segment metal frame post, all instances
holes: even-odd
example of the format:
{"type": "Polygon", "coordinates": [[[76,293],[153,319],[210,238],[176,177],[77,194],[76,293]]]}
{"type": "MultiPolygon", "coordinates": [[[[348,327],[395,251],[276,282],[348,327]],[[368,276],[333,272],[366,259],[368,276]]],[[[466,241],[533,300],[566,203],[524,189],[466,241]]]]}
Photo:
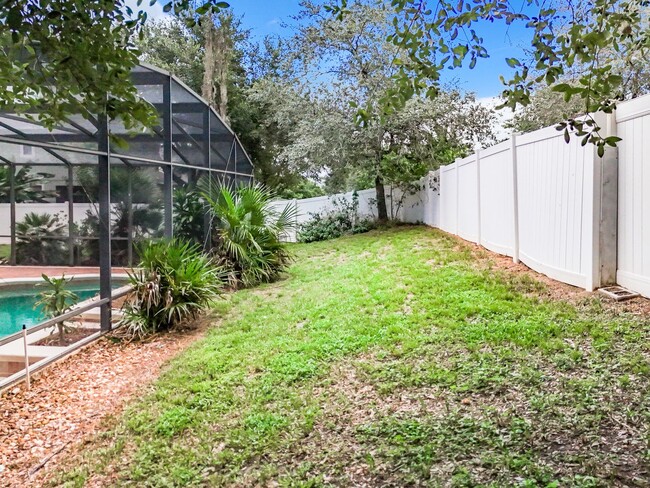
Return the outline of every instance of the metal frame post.
{"type": "Polygon", "coordinates": [[[75,262],[74,253],[74,242],[75,238],[74,217],[74,171],[72,165],[68,165],[68,181],[67,185],[68,199],[68,235],[69,257],[69,266],[74,266],[75,262]]]}
{"type": "MultiPolygon", "coordinates": [[[[162,132],[163,138],[163,158],[166,163],[171,163],[172,159],[172,147],[173,143],[172,136],[172,108],[171,91],[172,77],[168,76],[163,85],[163,112],[162,116],[163,122],[162,132]]],[[[164,180],[163,187],[164,237],[168,239],[173,238],[173,169],[171,164],[164,164],[163,169],[164,180]]]]}
{"type": "MultiPolygon", "coordinates": [[[[203,152],[204,164],[207,169],[208,184],[209,192],[212,192],[211,151],[211,139],[210,110],[207,106],[204,112],[203,123],[204,134],[203,147],[203,152]]],[[[212,220],[209,212],[207,210],[204,214],[204,250],[208,251],[211,245],[211,226],[212,220]]]]}
{"type": "Polygon", "coordinates": [[[17,249],[16,234],[16,205],[15,182],[15,167],[12,163],[9,167],[9,188],[10,210],[10,265],[15,266],[16,264],[17,249]]]}
{"type": "Polygon", "coordinates": [[[98,150],[104,153],[98,156],[98,194],[99,216],[99,256],[100,278],[100,299],[107,299],[108,303],[101,305],[100,311],[101,331],[107,331],[112,329],[111,318],[111,311],[112,307],[111,298],[112,287],[111,280],[111,268],[112,262],[111,239],[110,166],[110,150],[108,120],[106,113],[98,116],[98,150]]]}
{"type": "Polygon", "coordinates": [[[127,243],[128,265],[132,267],[133,265],[133,222],[134,218],[133,209],[132,186],[133,173],[134,169],[131,165],[127,165],[127,220],[127,243]]]}

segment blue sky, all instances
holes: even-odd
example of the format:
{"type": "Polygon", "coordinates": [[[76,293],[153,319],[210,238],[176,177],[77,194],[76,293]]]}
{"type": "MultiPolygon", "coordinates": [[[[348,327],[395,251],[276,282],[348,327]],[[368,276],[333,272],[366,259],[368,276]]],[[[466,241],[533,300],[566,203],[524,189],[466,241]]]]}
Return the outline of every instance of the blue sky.
{"type": "MultiPolygon", "coordinates": [[[[491,98],[499,95],[503,88],[498,75],[503,74],[508,79],[511,72],[504,59],[508,57],[522,57],[523,49],[530,44],[531,33],[527,31],[522,25],[515,25],[508,27],[503,23],[488,24],[484,22],[477,30],[479,34],[484,37],[485,44],[491,58],[479,60],[474,70],[460,69],[447,71],[444,75],[444,80],[457,83],[462,89],[476,93],[479,98],[491,98]]],[[[282,23],[290,20],[290,16],[298,12],[299,8],[299,0],[229,0],[230,5],[236,13],[243,16],[243,23],[246,28],[251,29],[254,36],[262,38],[266,35],[290,36],[291,30],[282,27],[282,23]]],[[[156,17],[162,13],[162,9],[156,9],[157,5],[153,9],[161,12],[152,12],[156,17]]]]}
{"type": "MultiPolygon", "coordinates": [[[[465,90],[475,92],[479,98],[487,98],[498,96],[502,90],[502,85],[499,79],[499,74],[504,74],[507,80],[511,70],[505,62],[505,57],[522,57],[523,48],[530,45],[531,34],[521,25],[507,27],[502,23],[490,24],[486,23],[480,26],[479,34],[484,37],[486,47],[491,57],[479,61],[473,70],[465,69],[451,70],[444,74],[447,81],[455,81],[465,90]]],[[[290,35],[289,29],[282,27],[282,22],[290,21],[290,16],[298,12],[298,0],[231,0],[230,4],[236,13],[243,16],[243,22],[246,27],[252,30],[253,34],[261,38],[267,35],[290,35]]]]}

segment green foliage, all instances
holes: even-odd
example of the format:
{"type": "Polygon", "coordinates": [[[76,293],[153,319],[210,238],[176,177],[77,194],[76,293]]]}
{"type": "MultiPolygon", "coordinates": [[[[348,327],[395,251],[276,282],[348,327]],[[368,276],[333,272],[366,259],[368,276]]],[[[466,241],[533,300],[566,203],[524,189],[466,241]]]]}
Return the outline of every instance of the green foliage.
{"type": "Polygon", "coordinates": [[[129,336],[140,339],[158,332],[185,325],[207,309],[213,301],[217,299],[223,286],[223,277],[221,268],[215,265],[213,259],[203,253],[198,246],[178,241],[162,241],[160,242],[146,242],[138,245],[137,251],[141,261],[137,268],[129,271],[129,282],[135,288],[123,306],[124,318],[120,321],[129,336]]]}
{"type": "Polygon", "coordinates": [[[198,244],[202,244],[205,239],[204,233],[206,208],[205,204],[202,200],[201,195],[196,189],[190,189],[179,187],[174,190],[173,200],[174,236],[179,240],[198,244]]]}
{"type": "Polygon", "coordinates": [[[63,237],[66,224],[60,221],[59,215],[41,214],[31,212],[26,214],[23,220],[16,223],[16,234],[17,238],[16,253],[17,262],[24,265],[50,265],[61,264],[65,261],[66,251],[63,237]]]}
{"type": "Polygon", "coordinates": [[[357,234],[367,232],[375,227],[375,223],[372,218],[366,217],[359,217],[358,212],[359,205],[358,200],[358,194],[354,192],[351,201],[345,198],[333,198],[332,201],[333,208],[310,214],[311,216],[310,220],[300,225],[298,233],[298,241],[306,243],[314,242],[337,238],[349,234],[357,234]]]}
{"type": "MultiPolygon", "coordinates": [[[[54,318],[64,314],[71,310],[72,306],[76,304],[79,299],[78,295],[67,289],[67,285],[72,281],[72,278],[66,281],[65,274],[60,278],[50,277],[42,273],[42,277],[45,282],[44,284],[48,289],[39,293],[37,302],[35,303],[34,308],[40,308],[45,315],[49,318],[54,318]]],[[[56,324],[59,334],[59,339],[60,345],[65,345],[65,334],[68,330],[66,323],[63,321],[56,324]]]]}
{"type": "Polygon", "coordinates": [[[283,235],[294,229],[297,209],[294,205],[289,204],[279,213],[272,207],[273,192],[262,185],[231,187],[214,182],[211,187],[207,178],[199,182],[203,197],[209,206],[215,229],[215,251],[220,257],[225,266],[231,270],[231,283],[250,286],[275,280],[288,266],[291,260],[291,256],[282,240],[283,235]]]}
{"type": "MultiPolygon", "coordinates": [[[[161,190],[155,180],[156,171],[148,168],[135,169],[120,165],[112,165],[110,173],[111,201],[115,203],[125,203],[129,198],[129,191],[131,191],[131,198],[133,203],[159,203],[162,198],[161,190]],[[129,190],[129,178],[132,182],[129,190]]],[[[99,190],[98,168],[90,166],[83,166],[75,169],[76,177],[86,196],[92,202],[97,202],[99,190]]]]}
{"type": "MultiPolygon", "coordinates": [[[[530,30],[532,47],[530,60],[507,58],[505,64],[515,70],[510,80],[500,77],[506,87],[503,92],[504,106],[514,109],[519,105],[528,105],[531,101],[531,94],[540,83],[563,95],[565,101],[580,99],[582,113],[612,112],[624,94],[628,68],[641,64],[648,54],[647,2],[640,0],[621,2],[617,0],[598,0],[567,5],[562,2],[551,3],[526,0],[520,3],[479,0],[474,2],[438,1],[435,8],[427,8],[427,2],[416,0],[395,0],[390,3],[394,14],[394,29],[388,38],[394,45],[405,50],[405,55],[392,65],[395,69],[395,85],[379,100],[385,114],[397,110],[415,94],[424,93],[429,97],[436,97],[440,90],[440,76],[443,69],[465,66],[473,69],[480,60],[489,57],[480,28],[494,29],[494,22],[500,22],[507,26],[517,22],[530,30]]],[[[559,129],[569,136],[572,129],[587,143],[595,144],[602,155],[605,145],[616,145],[616,140],[605,140],[596,121],[588,116],[586,120],[570,118],[559,129]]],[[[330,3],[325,7],[334,18],[342,22],[353,15],[358,1],[341,0],[330,3]]],[[[369,120],[365,106],[358,110],[358,117],[363,123],[369,120]]]]}
{"type": "MultiPolygon", "coordinates": [[[[113,203],[111,213],[111,234],[114,239],[112,243],[112,252],[114,264],[128,264],[128,244],[129,228],[134,241],[158,237],[162,234],[162,192],[155,182],[153,174],[147,169],[134,169],[115,165],[111,170],[111,199],[113,203]],[[131,201],[131,214],[128,205],[129,197],[131,201]],[[132,181],[129,188],[129,177],[132,181]]],[[[97,238],[99,234],[98,208],[96,207],[86,212],[86,218],[80,223],[79,236],[95,238],[82,240],[80,252],[82,264],[96,264],[99,260],[99,242],[97,238]]],[[[93,202],[97,201],[99,181],[96,168],[82,167],[77,170],[77,177],[88,199],[93,202]]]]}
{"type": "Polygon", "coordinates": [[[303,199],[316,197],[325,195],[325,190],[317,184],[309,179],[296,177],[290,180],[288,185],[286,181],[282,182],[278,182],[278,185],[273,187],[276,192],[278,197],[282,199],[303,199]]]}
{"type": "MultiPolygon", "coordinates": [[[[4,54],[0,57],[0,72],[3,82],[0,88],[0,110],[24,112],[35,110],[40,114],[38,120],[51,129],[72,114],[79,114],[90,121],[103,112],[111,119],[119,119],[127,129],[156,126],[157,116],[155,108],[139,97],[130,77],[131,69],[137,65],[139,52],[135,42],[148,18],[139,0],[135,9],[123,0],[104,2],[81,2],[74,0],[30,1],[20,2],[0,2],[0,17],[3,21],[0,31],[4,54]]],[[[217,12],[229,4],[212,0],[197,6],[192,0],[165,0],[163,10],[180,16],[194,8],[197,14],[217,12]]],[[[192,25],[197,21],[190,15],[185,22],[192,25]]]]}
{"type": "Polygon", "coordinates": [[[348,4],[348,14],[338,20],[327,14],[322,2],[302,1],[302,9],[297,18],[297,32],[290,46],[292,62],[287,74],[258,84],[256,95],[266,97],[268,105],[275,108],[277,126],[286,131],[285,146],[278,159],[316,178],[326,178],[325,185],[330,192],[346,191],[369,183],[377,189],[377,208],[379,221],[389,219],[384,189],[390,174],[395,175],[409,165],[407,173],[418,173],[423,168],[431,170],[446,162],[450,153],[467,153],[477,143],[496,142],[492,130],[493,112],[481,105],[472,94],[464,94],[450,86],[440,90],[437,97],[414,96],[398,107],[387,108],[381,101],[396,87],[395,64],[408,61],[407,50],[387,40],[394,29],[393,13],[386,3],[372,0],[356,0],[348,4]],[[363,122],[357,117],[362,110],[364,115],[363,122]],[[391,168],[393,161],[400,164],[391,168]]]}
{"type": "MultiPolygon", "coordinates": [[[[15,200],[17,203],[26,202],[44,202],[49,198],[53,197],[54,193],[35,189],[37,185],[42,184],[43,180],[50,178],[53,175],[46,173],[32,173],[30,166],[19,166],[14,175],[14,184],[15,200]]],[[[3,165],[0,168],[0,203],[10,203],[10,177],[11,167],[3,165]]]]}
{"type": "Polygon", "coordinates": [[[565,120],[579,116],[584,109],[583,103],[580,99],[574,98],[566,102],[561,94],[553,91],[549,88],[544,86],[540,86],[530,95],[530,103],[516,112],[512,120],[507,123],[506,125],[518,132],[525,133],[540,129],[549,126],[558,124],[565,120]]]}

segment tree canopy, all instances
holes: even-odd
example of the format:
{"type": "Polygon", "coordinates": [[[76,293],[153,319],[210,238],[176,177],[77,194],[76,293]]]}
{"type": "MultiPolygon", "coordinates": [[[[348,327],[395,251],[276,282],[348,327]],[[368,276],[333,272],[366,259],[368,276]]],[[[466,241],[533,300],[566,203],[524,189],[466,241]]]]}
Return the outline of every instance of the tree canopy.
{"type": "MultiPolygon", "coordinates": [[[[646,14],[649,3],[645,0],[571,0],[553,1],[525,0],[521,2],[478,0],[472,2],[444,0],[392,0],[390,4],[394,14],[394,28],[389,37],[390,41],[406,51],[406,56],[398,61],[394,88],[381,99],[382,111],[388,112],[403,104],[416,93],[425,93],[432,98],[440,91],[440,76],[443,69],[466,65],[472,68],[483,58],[489,57],[480,29],[498,22],[505,24],[522,23],[531,31],[531,59],[506,59],[515,72],[509,80],[504,78],[504,106],[512,108],[530,103],[533,91],[540,83],[563,95],[566,101],[576,98],[581,101],[584,113],[604,112],[611,113],[620,99],[624,97],[625,78],[611,61],[616,58],[621,66],[632,66],[639,60],[646,59],[650,40],[646,14]],[[568,83],[566,77],[572,77],[576,82],[568,83]]],[[[561,125],[568,137],[571,128],[586,142],[595,143],[601,155],[606,145],[615,145],[619,138],[603,136],[592,117],[570,119],[561,125]]],[[[349,0],[341,0],[327,5],[328,11],[340,21],[354,13],[349,0]]],[[[366,119],[364,111],[359,109],[359,117],[366,119]]]]}
{"type": "MultiPolygon", "coordinates": [[[[0,110],[37,114],[39,121],[48,127],[52,127],[74,114],[80,114],[91,121],[99,114],[106,113],[110,119],[119,119],[128,130],[156,125],[157,114],[151,105],[139,97],[130,77],[131,69],[138,64],[140,52],[136,43],[147,20],[147,12],[141,7],[144,0],[137,0],[135,10],[124,0],[100,1],[56,0],[0,1],[0,38],[4,48],[0,52],[0,110]]],[[[165,0],[163,10],[183,17],[189,27],[197,21],[194,17],[185,15],[191,10],[197,14],[216,13],[229,5],[225,2],[207,0],[196,6],[192,0],[165,0]]]]}
{"type": "Polygon", "coordinates": [[[270,80],[262,89],[276,93],[265,97],[273,103],[277,126],[283,127],[289,121],[295,121],[288,129],[288,142],[278,157],[316,178],[326,176],[328,189],[335,190],[373,186],[377,189],[377,206],[380,220],[388,217],[384,187],[385,183],[400,184],[421,177],[428,171],[467,153],[474,145],[494,141],[491,126],[493,119],[491,111],[477,103],[472,94],[463,94],[451,87],[440,90],[436,98],[427,98],[417,95],[387,111],[381,101],[396,89],[396,67],[407,54],[405,50],[389,41],[394,15],[387,3],[374,0],[356,0],[347,4],[348,14],[337,19],[329,14],[325,5],[309,0],[303,0],[301,12],[294,18],[296,34],[292,40],[284,75],[270,80]]]}

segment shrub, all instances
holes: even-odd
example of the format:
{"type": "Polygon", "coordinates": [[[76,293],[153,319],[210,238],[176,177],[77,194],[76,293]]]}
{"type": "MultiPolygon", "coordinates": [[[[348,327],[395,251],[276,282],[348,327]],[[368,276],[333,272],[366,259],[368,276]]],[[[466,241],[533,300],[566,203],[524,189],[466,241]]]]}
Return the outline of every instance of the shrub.
{"type": "Polygon", "coordinates": [[[25,215],[24,219],[16,224],[17,245],[16,250],[16,257],[19,264],[28,265],[47,265],[62,264],[66,259],[67,254],[65,243],[63,239],[66,224],[60,220],[59,215],[41,214],[30,212],[25,215]]]}
{"type": "MultiPolygon", "coordinates": [[[[71,279],[67,280],[64,275],[60,278],[51,278],[42,273],[42,277],[45,282],[43,285],[49,288],[39,293],[39,300],[35,303],[34,308],[41,307],[42,312],[49,318],[55,318],[71,310],[72,306],[77,303],[79,299],[78,295],[67,289],[67,285],[73,280],[71,279]]],[[[60,345],[65,345],[65,334],[68,330],[67,325],[63,320],[55,325],[58,328],[60,345]]]]}
{"type": "Polygon", "coordinates": [[[202,201],[200,193],[192,189],[187,189],[180,187],[174,191],[173,200],[174,236],[181,240],[201,244],[204,242],[204,227],[205,203],[202,201]]]}
{"type": "Polygon", "coordinates": [[[129,272],[129,280],[134,289],[127,299],[123,307],[124,316],[120,323],[125,326],[127,335],[136,338],[142,338],[150,334],[176,327],[185,321],[193,319],[206,310],[219,295],[223,286],[223,272],[208,255],[204,254],[197,245],[175,241],[145,242],[136,247],[141,260],[139,268],[129,272]]]}
{"type": "Polygon", "coordinates": [[[272,207],[273,193],[263,185],[241,186],[236,189],[215,183],[210,187],[204,179],[201,186],[203,196],[208,204],[215,228],[214,237],[214,252],[219,256],[220,260],[230,271],[230,280],[233,285],[253,286],[260,283],[273,281],[287,268],[291,260],[291,256],[282,240],[283,236],[295,228],[296,207],[288,204],[280,213],[272,207]]]}
{"type": "Polygon", "coordinates": [[[344,198],[334,198],[332,201],[334,208],[311,214],[311,219],[300,226],[298,234],[298,241],[307,243],[326,240],[336,238],[348,234],[355,234],[367,232],[375,227],[375,222],[370,218],[358,216],[358,194],[354,191],[351,202],[344,198]]]}

